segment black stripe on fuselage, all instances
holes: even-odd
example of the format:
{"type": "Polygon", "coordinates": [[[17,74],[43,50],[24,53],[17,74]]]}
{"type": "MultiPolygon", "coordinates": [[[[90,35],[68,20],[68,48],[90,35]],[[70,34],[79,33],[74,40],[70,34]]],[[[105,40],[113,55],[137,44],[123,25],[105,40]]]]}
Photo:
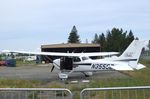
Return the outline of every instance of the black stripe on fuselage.
{"type": "Polygon", "coordinates": [[[137,61],[137,59],[123,59],[121,60],[116,60],[119,61],[137,61]]]}
{"type": "Polygon", "coordinates": [[[91,67],[91,63],[77,63],[75,64],[72,65],[90,65],[91,67]]]}

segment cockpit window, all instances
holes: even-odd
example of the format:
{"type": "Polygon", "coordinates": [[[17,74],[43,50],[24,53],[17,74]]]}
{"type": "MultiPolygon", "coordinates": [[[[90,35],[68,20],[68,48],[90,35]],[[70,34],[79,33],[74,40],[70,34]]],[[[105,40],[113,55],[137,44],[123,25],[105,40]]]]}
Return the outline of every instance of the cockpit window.
{"type": "Polygon", "coordinates": [[[81,61],[79,57],[74,57],[73,60],[75,62],[80,62],[81,61]]]}
{"type": "Polygon", "coordinates": [[[86,57],[82,57],[83,62],[84,60],[88,60],[90,58],[86,57]]]}

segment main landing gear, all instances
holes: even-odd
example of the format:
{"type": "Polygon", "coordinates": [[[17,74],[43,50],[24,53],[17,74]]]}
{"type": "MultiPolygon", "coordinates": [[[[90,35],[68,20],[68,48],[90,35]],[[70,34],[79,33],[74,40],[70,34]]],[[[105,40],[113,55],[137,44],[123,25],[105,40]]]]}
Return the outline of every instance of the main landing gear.
{"type": "Polygon", "coordinates": [[[93,75],[93,73],[91,72],[81,72],[86,76],[84,77],[89,77],[93,75]]]}

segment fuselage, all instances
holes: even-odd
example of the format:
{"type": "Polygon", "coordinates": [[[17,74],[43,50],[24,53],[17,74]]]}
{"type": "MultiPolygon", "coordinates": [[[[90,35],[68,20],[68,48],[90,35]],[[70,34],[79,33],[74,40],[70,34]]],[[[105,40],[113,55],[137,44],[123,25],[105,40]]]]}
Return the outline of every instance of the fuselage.
{"type": "Polygon", "coordinates": [[[73,63],[79,65],[74,67],[74,71],[94,71],[109,70],[134,70],[127,64],[129,63],[125,62],[114,61],[102,59],[97,59],[99,60],[89,60],[78,62],[73,63]]]}
{"type": "MultiPolygon", "coordinates": [[[[80,57],[80,61],[78,58],[78,61],[73,61],[72,68],[73,71],[76,72],[88,72],[99,71],[104,70],[102,71],[107,70],[133,70],[133,68],[131,68],[128,64],[128,62],[114,60],[108,59],[95,59],[95,60],[85,57],[87,58],[80,57]]],[[[57,66],[61,66],[61,62],[60,62],[61,60],[59,59],[54,60],[55,64],[54,65],[58,64],[57,65],[56,67],[61,68],[57,66]]]]}

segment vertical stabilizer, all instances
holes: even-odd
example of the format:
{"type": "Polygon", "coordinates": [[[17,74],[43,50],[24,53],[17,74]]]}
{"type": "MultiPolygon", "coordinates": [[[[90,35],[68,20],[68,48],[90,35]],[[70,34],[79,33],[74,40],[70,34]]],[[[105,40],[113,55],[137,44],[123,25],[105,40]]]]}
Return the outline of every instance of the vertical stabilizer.
{"type": "Polygon", "coordinates": [[[142,49],[144,46],[144,41],[134,40],[132,42],[128,47],[123,53],[120,57],[119,55],[119,59],[121,59],[129,62],[129,66],[130,66],[134,69],[135,69],[137,68],[137,64],[139,60],[139,58],[141,54],[142,49]]]}

